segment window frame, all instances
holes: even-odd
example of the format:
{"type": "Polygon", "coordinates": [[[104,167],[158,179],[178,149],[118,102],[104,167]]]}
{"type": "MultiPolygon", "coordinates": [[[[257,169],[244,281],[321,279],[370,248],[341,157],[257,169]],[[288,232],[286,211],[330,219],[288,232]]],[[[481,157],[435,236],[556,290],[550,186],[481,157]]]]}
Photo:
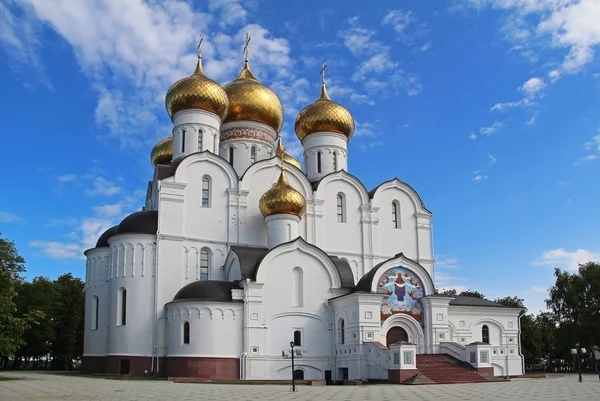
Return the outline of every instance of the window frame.
{"type": "Polygon", "coordinates": [[[208,280],[209,278],[210,270],[211,254],[210,250],[206,248],[202,248],[200,252],[200,280],[208,280]],[[206,270],[206,273],[203,273],[203,270],[206,270]],[[206,261],[206,265],[204,265],[205,260],[206,261]],[[206,254],[206,258],[204,257],[206,254]]]}
{"type": "Polygon", "coordinates": [[[340,223],[345,223],[346,221],[346,215],[345,211],[346,207],[345,202],[345,197],[343,193],[339,192],[336,196],[336,208],[337,222],[340,223]]]}
{"type": "Polygon", "coordinates": [[[485,323],[482,327],[482,342],[489,344],[490,344],[490,339],[489,326],[486,324],[485,323]],[[486,338],[487,336],[487,340],[486,342],[486,338]]]}
{"type": "Polygon", "coordinates": [[[183,324],[183,345],[189,345],[190,343],[190,332],[191,330],[189,321],[184,321],[183,324]]]}
{"type": "Polygon", "coordinates": [[[211,206],[210,198],[211,192],[211,177],[207,175],[205,175],[202,179],[201,200],[201,207],[208,208],[212,207],[211,206]],[[206,184],[206,189],[205,186],[205,182],[206,184]]]}

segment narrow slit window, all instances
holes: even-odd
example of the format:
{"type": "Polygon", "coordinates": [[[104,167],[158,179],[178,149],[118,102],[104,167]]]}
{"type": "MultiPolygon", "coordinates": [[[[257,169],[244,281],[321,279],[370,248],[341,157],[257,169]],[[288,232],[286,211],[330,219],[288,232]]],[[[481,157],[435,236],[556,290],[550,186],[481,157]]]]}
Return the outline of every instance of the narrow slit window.
{"type": "Polygon", "coordinates": [[[208,177],[204,177],[202,181],[202,207],[210,207],[210,178],[208,177]]]}
{"type": "Polygon", "coordinates": [[[126,289],[122,289],[121,298],[121,316],[120,325],[125,327],[126,323],[127,301],[127,291],[126,289]]]}
{"type": "Polygon", "coordinates": [[[337,197],[337,221],[340,222],[345,222],[345,215],[344,198],[342,194],[338,194],[337,197]]]}
{"type": "Polygon", "coordinates": [[[294,345],[298,347],[301,347],[301,332],[300,330],[296,330],[294,333],[294,345]]]}
{"type": "Polygon", "coordinates": [[[317,173],[321,173],[322,169],[321,156],[321,152],[317,152],[317,173]]]}
{"type": "Polygon", "coordinates": [[[396,201],[395,201],[393,202],[392,203],[392,218],[393,228],[399,228],[399,226],[398,221],[399,223],[398,216],[398,205],[396,201]]]}
{"type": "Polygon", "coordinates": [[[183,343],[186,344],[190,344],[190,323],[188,322],[184,322],[183,329],[183,343]]]}
{"type": "Polygon", "coordinates": [[[252,146],[254,147],[251,147],[250,152],[251,163],[255,163],[256,161],[256,147],[252,146]]]}
{"type": "Polygon", "coordinates": [[[333,155],[333,168],[334,172],[336,172],[338,168],[338,156],[337,152],[334,152],[333,155]]]}
{"type": "Polygon", "coordinates": [[[344,319],[340,319],[340,344],[345,344],[345,323],[344,319]]]}
{"type": "Polygon", "coordinates": [[[198,150],[200,153],[203,149],[203,132],[202,130],[198,130],[198,150]]]}
{"type": "Polygon", "coordinates": [[[234,160],[234,149],[235,148],[231,147],[229,149],[229,162],[231,166],[233,166],[234,160]]]}
{"type": "Polygon", "coordinates": [[[186,134],[186,130],[184,129],[182,130],[181,141],[181,153],[184,153],[185,151],[185,146],[186,134]]]}
{"type": "Polygon", "coordinates": [[[209,259],[209,252],[205,249],[204,248],[201,252],[200,271],[200,279],[203,280],[208,280],[209,264],[210,264],[209,259]]]}
{"type": "Polygon", "coordinates": [[[489,332],[489,327],[486,325],[485,324],[482,328],[482,342],[490,344],[489,332]]]}

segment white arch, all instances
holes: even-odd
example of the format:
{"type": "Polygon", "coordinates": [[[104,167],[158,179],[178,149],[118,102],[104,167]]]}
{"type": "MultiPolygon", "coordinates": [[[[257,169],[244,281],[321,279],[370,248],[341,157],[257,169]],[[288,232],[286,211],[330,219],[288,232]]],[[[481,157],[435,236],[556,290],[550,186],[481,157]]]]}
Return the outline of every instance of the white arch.
{"type": "Polygon", "coordinates": [[[349,184],[356,190],[360,197],[361,201],[361,205],[369,205],[369,196],[367,191],[365,187],[360,180],[355,177],[344,170],[340,170],[337,172],[331,173],[323,177],[319,183],[316,191],[318,199],[319,198],[323,200],[324,196],[323,192],[330,182],[336,181],[340,181],[345,182],[349,184]]]}
{"type": "MultiPolygon", "coordinates": [[[[240,180],[240,187],[243,188],[248,189],[246,183],[252,182],[252,177],[262,170],[275,169],[273,168],[280,169],[281,159],[277,157],[273,157],[273,158],[262,160],[252,164],[243,174],[240,180]]],[[[301,188],[294,188],[300,191],[307,200],[314,198],[313,197],[313,192],[312,187],[308,179],[301,170],[291,164],[287,163],[285,164],[286,174],[289,176],[295,177],[300,183],[301,188]]]]}
{"type": "Polygon", "coordinates": [[[423,330],[419,323],[411,316],[406,314],[398,313],[391,316],[385,320],[382,326],[381,331],[382,335],[386,336],[390,329],[394,327],[401,327],[407,332],[409,341],[415,344],[420,345],[422,339],[424,335],[423,330]]]}
{"type": "Polygon", "coordinates": [[[431,215],[433,214],[425,207],[423,202],[418,193],[409,185],[396,178],[381,184],[376,188],[375,192],[372,197],[375,202],[379,194],[386,190],[395,188],[407,194],[412,201],[415,207],[416,212],[431,215]]]}
{"type": "Polygon", "coordinates": [[[187,174],[190,166],[197,163],[208,162],[213,164],[221,168],[225,172],[229,179],[229,187],[235,189],[238,187],[238,178],[236,173],[232,166],[221,157],[207,151],[203,151],[189,155],[183,159],[176,169],[174,178],[175,182],[187,183],[187,174]]]}
{"type": "Polygon", "coordinates": [[[404,267],[415,273],[424,285],[424,296],[434,294],[434,284],[432,279],[427,270],[414,260],[407,258],[402,252],[394,257],[382,263],[377,269],[373,277],[371,285],[372,285],[371,289],[372,293],[377,291],[377,279],[387,270],[394,267],[404,267]]]}
{"type": "Polygon", "coordinates": [[[256,278],[256,282],[264,283],[268,278],[268,270],[275,258],[283,254],[297,250],[311,256],[315,257],[326,269],[330,277],[330,282],[331,288],[341,288],[341,279],[337,270],[331,259],[319,248],[306,242],[299,236],[295,241],[290,242],[279,245],[269,251],[260,263],[257,269],[256,278]]]}

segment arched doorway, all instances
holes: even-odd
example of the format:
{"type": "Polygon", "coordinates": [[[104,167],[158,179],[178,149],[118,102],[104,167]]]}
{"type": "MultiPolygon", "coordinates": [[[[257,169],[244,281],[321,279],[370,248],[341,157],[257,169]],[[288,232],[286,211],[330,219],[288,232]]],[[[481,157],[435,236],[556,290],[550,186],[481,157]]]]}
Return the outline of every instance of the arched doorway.
{"type": "Polygon", "coordinates": [[[388,347],[392,344],[402,341],[408,341],[408,335],[406,331],[401,327],[395,326],[397,327],[393,327],[387,332],[386,339],[386,346],[389,346],[388,347]]]}

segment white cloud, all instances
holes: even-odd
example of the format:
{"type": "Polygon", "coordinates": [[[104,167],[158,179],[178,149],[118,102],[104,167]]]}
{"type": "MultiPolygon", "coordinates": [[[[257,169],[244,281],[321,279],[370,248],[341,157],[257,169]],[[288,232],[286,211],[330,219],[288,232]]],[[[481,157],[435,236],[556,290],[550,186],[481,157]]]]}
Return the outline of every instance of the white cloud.
{"type": "Polygon", "coordinates": [[[382,20],[381,25],[388,25],[392,26],[395,31],[401,36],[405,34],[406,29],[414,20],[411,11],[405,12],[401,10],[392,10],[387,13],[382,20]]]}
{"type": "MultiPolygon", "coordinates": [[[[295,81],[294,62],[289,56],[290,47],[286,39],[273,37],[265,28],[255,24],[244,26],[248,13],[238,0],[211,0],[206,11],[211,11],[214,15],[194,10],[188,0],[172,0],[164,2],[150,1],[95,0],[85,1],[59,0],[23,0],[7,11],[3,5],[0,11],[0,21],[21,13],[25,16],[12,25],[20,32],[32,32],[27,35],[20,35],[18,42],[8,35],[0,35],[4,44],[14,52],[35,56],[45,29],[52,29],[70,45],[82,71],[91,81],[90,87],[97,93],[98,100],[95,115],[98,124],[109,129],[109,134],[128,147],[148,147],[162,136],[158,118],[166,119],[164,108],[164,94],[170,85],[193,71],[195,60],[195,47],[199,34],[208,33],[203,46],[206,73],[214,79],[224,81],[232,80],[243,65],[242,49],[246,30],[252,37],[250,48],[251,63],[257,76],[270,84],[280,81],[288,83],[295,81]]],[[[24,65],[31,64],[30,59],[22,60],[14,55],[13,60],[24,65]]]]}
{"type": "Polygon", "coordinates": [[[383,52],[389,50],[389,46],[385,46],[381,42],[373,40],[372,39],[376,32],[375,30],[362,27],[358,24],[359,18],[357,17],[353,17],[346,20],[346,21],[349,26],[347,29],[338,31],[338,35],[343,41],[345,45],[355,56],[370,55],[383,52]]]}
{"type": "Polygon", "coordinates": [[[13,213],[5,212],[1,212],[0,210],[0,222],[5,223],[13,223],[18,221],[21,220],[21,217],[13,213]]]}
{"type": "Polygon", "coordinates": [[[542,92],[546,87],[547,85],[542,78],[537,77],[533,77],[526,81],[519,89],[519,90],[525,94],[526,98],[531,99],[540,96],[542,92]]]}
{"type": "Polygon", "coordinates": [[[527,125],[534,125],[536,123],[539,112],[537,111],[533,113],[530,119],[529,118],[526,122],[527,125]]]}
{"type": "Polygon", "coordinates": [[[589,141],[585,143],[586,150],[587,149],[594,150],[598,150],[596,151],[600,152],[600,135],[596,135],[589,141]]]}
{"type": "Polygon", "coordinates": [[[489,164],[490,166],[495,164],[497,161],[497,160],[494,156],[490,154],[489,156],[488,154],[489,164]]]}
{"type": "Polygon", "coordinates": [[[355,129],[354,136],[360,137],[361,136],[369,136],[374,134],[374,124],[368,122],[362,123],[358,121],[355,121],[355,129]]]}
{"type": "Polygon", "coordinates": [[[578,165],[593,161],[597,159],[598,159],[598,155],[592,154],[593,155],[588,155],[581,158],[574,163],[574,165],[578,165]]]}
{"type": "Polygon", "coordinates": [[[361,153],[362,152],[366,152],[376,147],[383,146],[384,144],[384,142],[380,141],[371,141],[373,142],[362,143],[360,146],[361,153]]]}
{"type": "MultiPolygon", "coordinates": [[[[566,49],[566,54],[562,60],[560,72],[575,73],[587,64],[591,62],[594,56],[594,50],[600,43],[600,2],[596,0],[467,0],[471,5],[479,8],[489,6],[508,11],[507,20],[515,20],[526,21],[526,28],[535,33],[537,43],[544,48],[551,48],[566,49]]],[[[531,38],[525,37],[522,42],[529,44],[531,38]]]]}
{"type": "Polygon", "coordinates": [[[533,286],[532,289],[532,291],[542,293],[546,293],[548,292],[548,288],[546,287],[537,286],[533,286]]]}
{"type": "Polygon", "coordinates": [[[40,248],[41,252],[41,256],[59,259],[85,259],[80,245],[75,243],[64,243],[49,241],[31,241],[27,244],[31,247],[36,248],[40,248]]]}
{"type": "Polygon", "coordinates": [[[470,141],[471,140],[475,140],[477,139],[477,135],[475,133],[471,133],[469,136],[470,141]]]}
{"type": "Polygon", "coordinates": [[[481,127],[480,129],[480,133],[484,135],[492,135],[500,131],[503,127],[503,123],[501,122],[494,122],[491,126],[485,127],[481,127]]]}
{"type": "Polygon", "coordinates": [[[435,258],[435,268],[446,269],[455,269],[459,268],[458,261],[458,259],[445,255],[437,255],[435,258]]]}
{"type": "Polygon", "coordinates": [[[525,105],[525,100],[518,100],[520,101],[510,102],[506,102],[498,103],[491,107],[489,111],[500,111],[525,105]]]}
{"type": "Polygon", "coordinates": [[[531,264],[533,265],[555,267],[572,271],[576,271],[579,264],[583,264],[591,261],[596,262],[600,262],[600,252],[596,252],[584,249],[578,249],[574,251],[568,251],[563,248],[558,248],[544,253],[531,264]]]}
{"type": "Polygon", "coordinates": [[[57,180],[62,183],[74,181],[77,177],[76,175],[72,174],[67,174],[59,176],[58,176],[57,180]]]}
{"type": "Polygon", "coordinates": [[[489,176],[479,173],[476,172],[472,180],[475,181],[480,181],[487,180],[489,176]]]}
{"type": "Polygon", "coordinates": [[[390,55],[386,52],[375,54],[375,55],[361,63],[358,67],[352,78],[355,82],[358,81],[364,81],[372,73],[380,74],[380,73],[391,70],[397,67],[399,63],[390,60],[390,55]]]}
{"type": "Polygon", "coordinates": [[[550,78],[551,83],[554,83],[560,79],[561,75],[559,70],[555,69],[553,70],[551,70],[548,74],[549,80],[550,78]]]}
{"type": "Polygon", "coordinates": [[[85,195],[90,196],[102,195],[103,196],[109,196],[114,195],[120,192],[121,188],[102,177],[96,177],[93,182],[93,187],[85,190],[85,195]]]}

